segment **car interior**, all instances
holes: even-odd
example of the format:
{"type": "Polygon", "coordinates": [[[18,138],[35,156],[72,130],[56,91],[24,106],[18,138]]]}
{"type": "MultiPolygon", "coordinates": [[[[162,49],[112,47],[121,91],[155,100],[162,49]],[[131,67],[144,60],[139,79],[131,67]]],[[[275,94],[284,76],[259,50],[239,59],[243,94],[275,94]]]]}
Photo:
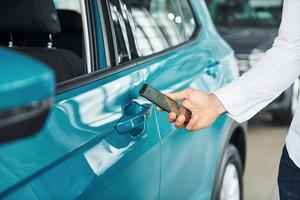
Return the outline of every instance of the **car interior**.
{"type": "Polygon", "coordinates": [[[52,68],[56,75],[56,82],[59,83],[82,75],[86,73],[85,54],[84,49],[83,30],[81,14],[75,10],[67,9],[56,9],[53,0],[5,0],[0,3],[0,45],[32,57],[46,64],[52,68]]]}

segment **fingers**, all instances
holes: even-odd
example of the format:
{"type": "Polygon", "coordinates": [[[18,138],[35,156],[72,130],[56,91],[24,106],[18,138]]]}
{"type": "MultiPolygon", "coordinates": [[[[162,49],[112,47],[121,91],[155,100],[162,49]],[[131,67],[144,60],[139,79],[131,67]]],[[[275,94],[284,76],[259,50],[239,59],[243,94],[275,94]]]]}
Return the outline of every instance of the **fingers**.
{"type": "Polygon", "coordinates": [[[185,116],[183,115],[179,115],[174,124],[176,128],[179,128],[177,129],[182,128],[183,128],[185,124],[185,116]]]}
{"type": "Polygon", "coordinates": [[[170,123],[174,123],[175,127],[179,129],[179,128],[183,128],[184,126],[185,120],[185,116],[183,115],[179,115],[177,118],[177,114],[173,112],[172,112],[168,115],[168,119],[170,123]]]}
{"type": "Polygon", "coordinates": [[[187,108],[191,108],[195,106],[188,100],[184,100],[181,104],[185,107],[187,108]]]}
{"type": "Polygon", "coordinates": [[[177,118],[177,114],[173,112],[171,112],[170,114],[169,112],[168,119],[170,123],[171,121],[171,123],[175,122],[177,118]]]}
{"type": "Polygon", "coordinates": [[[173,112],[171,112],[170,114],[169,112],[168,119],[171,123],[175,122],[177,118],[177,114],[173,112]]]}
{"type": "Polygon", "coordinates": [[[189,131],[193,131],[201,129],[206,127],[201,127],[201,125],[199,123],[199,117],[196,115],[192,116],[192,117],[188,124],[185,127],[185,116],[183,115],[179,115],[177,118],[177,114],[173,112],[171,113],[169,113],[168,118],[169,122],[174,124],[177,129],[184,128],[184,127],[189,131]]]}
{"type": "Polygon", "coordinates": [[[198,121],[198,116],[197,115],[193,115],[191,119],[186,127],[187,130],[190,131],[194,131],[197,125],[198,121]]]}
{"type": "Polygon", "coordinates": [[[173,93],[166,94],[166,95],[175,100],[186,99],[188,95],[188,89],[182,91],[181,92],[173,93]]]}

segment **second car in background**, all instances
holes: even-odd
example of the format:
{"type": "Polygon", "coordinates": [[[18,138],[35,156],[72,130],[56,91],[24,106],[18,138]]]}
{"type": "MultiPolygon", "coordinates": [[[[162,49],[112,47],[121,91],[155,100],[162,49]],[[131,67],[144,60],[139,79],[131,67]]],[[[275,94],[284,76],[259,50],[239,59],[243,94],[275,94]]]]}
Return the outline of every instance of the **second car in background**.
{"type": "MultiPolygon", "coordinates": [[[[271,48],[274,40],[277,36],[281,19],[282,7],[282,0],[259,1],[255,0],[246,0],[232,1],[228,0],[224,1],[216,0],[210,0],[208,5],[212,16],[217,26],[218,31],[227,42],[231,45],[234,50],[239,63],[240,73],[242,74],[246,72],[251,68],[260,60],[267,50],[271,48]]],[[[299,79],[294,82],[292,86],[285,91],[264,110],[271,112],[274,120],[283,124],[289,124],[293,117],[297,104],[300,88],[299,79]]]]}

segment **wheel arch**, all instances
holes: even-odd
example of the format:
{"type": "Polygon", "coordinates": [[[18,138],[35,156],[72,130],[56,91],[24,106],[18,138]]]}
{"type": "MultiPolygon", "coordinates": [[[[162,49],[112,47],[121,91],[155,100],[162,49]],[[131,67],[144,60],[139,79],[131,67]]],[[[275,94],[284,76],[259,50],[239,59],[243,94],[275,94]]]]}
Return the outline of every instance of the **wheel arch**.
{"type": "Polygon", "coordinates": [[[244,170],[245,170],[246,160],[246,147],[247,149],[246,140],[246,131],[240,126],[241,127],[237,127],[232,133],[230,137],[228,145],[229,144],[230,144],[234,145],[237,149],[240,155],[242,161],[243,169],[244,170]]]}
{"type": "Polygon", "coordinates": [[[220,158],[217,166],[217,170],[214,178],[213,185],[213,189],[211,199],[214,200],[219,200],[217,199],[218,195],[217,192],[218,192],[221,185],[221,178],[222,174],[221,170],[223,166],[226,163],[222,163],[223,158],[225,151],[225,147],[231,144],[235,146],[240,154],[243,166],[243,170],[245,169],[246,159],[246,139],[247,127],[247,123],[240,124],[234,121],[233,121],[228,131],[225,139],[221,148],[220,158]]]}

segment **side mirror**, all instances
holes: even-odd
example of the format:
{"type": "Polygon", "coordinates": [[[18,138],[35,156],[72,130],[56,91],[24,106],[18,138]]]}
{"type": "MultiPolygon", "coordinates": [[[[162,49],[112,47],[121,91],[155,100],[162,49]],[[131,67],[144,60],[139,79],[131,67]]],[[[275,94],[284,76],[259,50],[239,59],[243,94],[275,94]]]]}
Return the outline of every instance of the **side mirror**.
{"type": "Polygon", "coordinates": [[[55,76],[51,69],[45,65],[28,57],[7,49],[0,48],[0,63],[1,61],[0,74],[0,143],[6,142],[33,135],[39,131],[44,125],[51,107],[55,91],[55,76]]]}

